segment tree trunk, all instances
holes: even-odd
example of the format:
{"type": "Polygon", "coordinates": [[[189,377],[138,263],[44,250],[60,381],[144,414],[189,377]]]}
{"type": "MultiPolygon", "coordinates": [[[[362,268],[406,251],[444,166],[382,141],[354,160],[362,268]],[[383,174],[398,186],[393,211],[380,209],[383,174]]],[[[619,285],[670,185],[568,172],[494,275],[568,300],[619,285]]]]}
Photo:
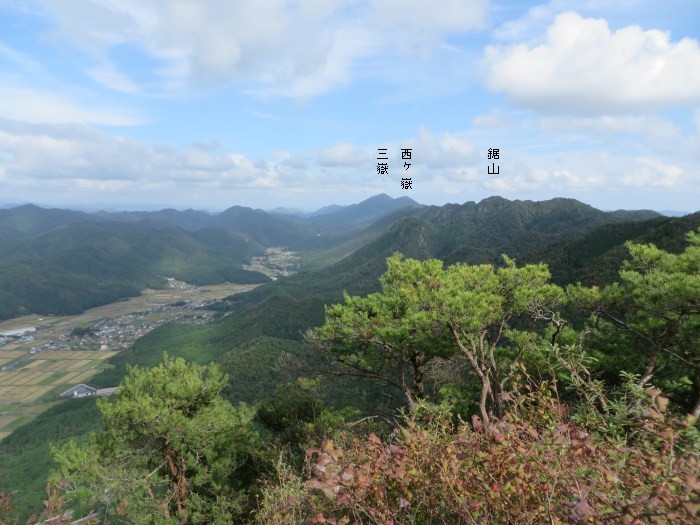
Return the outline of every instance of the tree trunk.
{"type": "Polygon", "coordinates": [[[414,352],[411,356],[411,363],[413,370],[413,376],[415,387],[415,393],[417,399],[425,399],[424,380],[425,374],[423,370],[423,365],[421,362],[421,357],[420,352],[414,352]]]}
{"type": "Polygon", "coordinates": [[[691,412],[691,416],[693,417],[694,422],[697,422],[700,417],[700,374],[696,372],[693,379],[694,388],[696,395],[696,403],[694,407],[691,412]]]}
{"type": "Polygon", "coordinates": [[[650,380],[653,375],[657,361],[661,353],[661,346],[657,346],[651,356],[644,372],[638,383],[639,386],[643,386],[650,380]]]}
{"type": "Polygon", "coordinates": [[[479,407],[484,426],[488,426],[490,422],[490,418],[486,407],[487,399],[491,391],[490,380],[489,382],[488,376],[482,376],[482,386],[479,407]]]}
{"type": "Polygon", "coordinates": [[[180,524],[186,525],[187,521],[187,514],[186,510],[188,505],[187,498],[188,498],[187,481],[185,475],[185,470],[180,468],[178,464],[176,455],[174,451],[166,441],[164,453],[171,472],[171,479],[173,483],[174,497],[180,524]]]}

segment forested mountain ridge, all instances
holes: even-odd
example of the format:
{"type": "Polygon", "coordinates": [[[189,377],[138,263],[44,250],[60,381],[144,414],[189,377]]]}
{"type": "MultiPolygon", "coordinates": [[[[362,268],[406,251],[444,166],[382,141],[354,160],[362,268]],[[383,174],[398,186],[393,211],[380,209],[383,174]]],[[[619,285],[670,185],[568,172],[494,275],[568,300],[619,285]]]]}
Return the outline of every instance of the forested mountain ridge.
{"type": "MultiPolygon", "coordinates": [[[[285,245],[334,251],[336,263],[315,273],[298,275],[275,287],[275,294],[296,298],[309,294],[327,299],[336,298],[342,289],[355,293],[372,292],[386,257],[396,250],[417,258],[439,257],[446,262],[497,263],[502,252],[518,258],[564,239],[573,239],[601,225],[658,216],[655,212],[603,212],[569,198],[539,202],[511,201],[498,197],[456,205],[422,207],[409,198],[394,199],[380,194],[361,203],[331,211],[314,218],[287,217],[236,206],[212,216],[196,211],[125,212],[118,214],[90,214],[26,206],[0,211],[0,223],[7,241],[0,246],[0,289],[3,301],[0,319],[27,313],[73,313],[126,296],[132,296],[145,286],[158,286],[166,275],[198,283],[213,283],[228,280],[264,282],[263,276],[247,273],[241,268],[253,255],[260,255],[265,246],[285,245]],[[347,258],[338,261],[338,257],[355,249],[347,258]],[[367,228],[366,223],[379,216],[376,222],[367,228]]],[[[244,299],[250,301],[269,293],[265,287],[244,299]]]]}
{"type": "MultiPolygon", "coordinates": [[[[28,313],[53,314],[71,314],[137,294],[144,288],[161,286],[165,277],[173,277],[196,284],[210,284],[228,281],[243,283],[260,283],[269,280],[261,274],[242,269],[253,256],[262,256],[265,247],[278,246],[297,247],[309,242],[318,244],[317,230],[311,220],[280,216],[235,205],[215,216],[192,210],[180,211],[169,209],[153,212],[87,213],[25,205],[0,212],[0,276],[0,320],[28,313]]],[[[354,222],[344,229],[345,238],[334,240],[332,235],[324,235],[322,243],[327,246],[342,241],[372,218],[385,216],[395,210],[415,206],[415,202],[385,197],[352,206],[354,222]]]]}
{"type": "Polygon", "coordinates": [[[138,295],[145,288],[162,287],[167,276],[198,284],[207,284],[223,282],[260,283],[270,280],[261,273],[244,270],[241,266],[253,256],[264,253],[263,247],[251,240],[223,229],[205,229],[192,233],[177,229],[148,229],[110,223],[86,223],[54,227],[49,231],[24,240],[5,243],[0,251],[0,320],[28,313],[51,314],[72,314],[126,297],[138,295]]]}
{"type": "MultiPolygon", "coordinates": [[[[573,270],[585,275],[589,261],[610,264],[609,274],[617,275],[620,259],[595,259],[601,255],[620,252],[625,259],[629,254],[622,244],[629,239],[661,239],[665,248],[679,253],[688,245],[686,235],[698,219],[697,215],[681,218],[659,218],[652,212],[601,212],[576,201],[561,199],[539,203],[491,198],[480,203],[401,209],[346,238],[346,242],[356,239],[361,246],[348,256],[324,268],[283,279],[224,302],[221,306],[230,315],[207,326],[166,325],[136,342],[133,349],[121,353],[111,361],[115,367],[94,378],[96,386],[113,386],[125,377],[127,363],[145,367],[156,365],[164,352],[203,364],[216,359],[233,378],[223,391],[229,400],[260,401],[261,388],[245,381],[263,382],[269,389],[279,381],[294,381],[295,375],[287,360],[306,362],[312,354],[300,343],[307,328],[322,325],[324,321],[324,305],[341,302],[344,289],[355,296],[379,291],[379,277],[386,269],[386,257],[397,251],[416,259],[463,260],[472,263],[502,263],[500,253],[514,254],[519,262],[544,262],[552,264],[552,273],[568,271],[558,254],[562,247],[585,245],[592,255],[583,257],[584,265],[573,270]],[[243,362],[256,372],[249,377],[239,369],[243,362]],[[630,218],[643,218],[650,216],[648,220],[630,222],[630,218]]],[[[115,248],[128,241],[120,237],[126,226],[140,232],[135,246],[147,247],[149,236],[141,231],[168,232],[163,242],[172,243],[184,251],[192,252],[195,242],[205,245],[207,257],[219,252],[223,260],[234,260],[252,243],[251,253],[264,247],[247,237],[223,228],[187,232],[181,229],[145,229],[133,224],[107,225],[100,223],[79,226],[99,238],[99,232],[112,232],[104,238],[113,238],[115,248]],[[229,244],[233,247],[229,253],[224,246],[229,244]]],[[[49,464],[47,443],[51,435],[62,436],[73,435],[66,426],[66,409],[63,405],[46,413],[37,423],[48,427],[59,426],[63,429],[39,439],[31,424],[19,430],[17,435],[34,436],[32,445],[22,446],[22,439],[7,438],[13,449],[0,454],[0,476],[14,471],[22,464],[35,464],[41,468],[32,475],[35,508],[41,499],[41,477],[49,464]]],[[[63,244],[79,251],[81,235],[70,233],[73,226],[46,233],[37,244],[28,243],[24,249],[29,254],[44,255],[63,244]]],[[[347,384],[335,380],[316,390],[337,401],[339,397],[332,385],[347,384]]],[[[85,428],[98,428],[101,423],[93,409],[86,410],[85,428]]],[[[303,387],[290,387],[298,403],[308,403],[303,387]]],[[[351,395],[366,400],[368,389],[363,387],[351,395]]],[[[167,249],[156,244],[152,250],[167,249]]]]}
{"type": "MultiPolygon", "coordinates": [[[[397,524],[544,521],[559,523],[641,522],[651,515],[685,525],[695,525],[700,508],[700,431],[700,359],[696,344],[700,323],[700,229],[685,233],[682,251],[674,255],[651,245],[625,243],[630,256],[614,286],[562,288],[552,283],[546,264],[519,265],[505,256],[502,265],[457,263],[446,267],[441,259],[407,259],[398,253],[387,259],[379,293],[347,297],[326,310],[324,323],[308,333],[305,344],[288,341],[289,332],[272,339],[249,331],[258,311],[272,305],[254,304],[219,323],[193,331],[173,324],[150,334],[120,356],[140,365],[126,373],[114,401],[98,401],[99,415],[92,422],[96,435],[55,447],[45,516],[67,505],[81,514],[97,509],[99,518],[192,523],[350,523],[372,515],[397,524]],[[327,403],[359,378],[384,384],[389,390],[361,387],[338,406],[327,403]],[[581,330],[570,326],[560,312],[565,305],[593,316],[581,330]],[[315,371],[295,366],[328,358],[330,379],[294,376],[315,371]],[[384,394],[400,402],[388,415],[375,412],[384,394]],[[218,354],[221,365],[233,373],[228,384],[219,366],[199,366],[218,354]],[[254,401],[254,406],[234,406],[226,399],[254,401]],[[164,348],[187,358],[157,357],[164,348]],[[251,379],[239,369],[254,369],[251,379]]],[[[428,223],[414,217],[399,222],[393,231],[401,237],[401,225],[409,225],[410,245],[420,253],[430,249],[428,223]]],[[[66,421],[58,409],[42,425],[66,421]]],[[[42,461],[40,445],[21,452],[42,461]]],[[[673,220],[664,226],[669,233],[684,225],[673,220]]],[[[84,416],[95,417],[86,405],[74,405],[84,416]]],[[[9,463],[0,456],[0,473],[9,463]]],[[[655,223],[647,232],[660,234],[655,223]]],[[[283,321],[300,312],[288,311],[283,321]]]]}
{"type": "Polygon", "coordinates": [[[271,293],[293,297],[316,296],[331,300],[338,300],[343,289],[354,294],[375,291],[378,277],[385,270],[385,259],[397,250],[409,257],[421,259],[435,257],[447,262],[490,263],[499,264],[503,252],[517,259],[553,244],[576,238],[602,225],[660,216],[654,211],[603,212],[573,199],[554,199],[540,202],[509,200],[496,196],[478,202],[425,207],[413,210],[401,211],[382,219],[369,228],[372,232],[367,243],[343,259],[325,268],[309,273],[300,273],[272,286],[264,286],[235,299],[237,303],[248,304],[271,293]],[[388,224],[388,219],[395,219],[388,224]]]}
{"type": "Polygon", "coordinates": [[[323,214],[323,219],[316,218],[314,214],[299,216],[271,213],[258,209],[235,205],[219,213],[208,213],[190,209],[186,210],[164,209],[159,211],[87,212],[58,209],[48,209],[30,204],[0,210],[0,240],[25,239],[48,231],[56,227],[86,223],[118,223],[147,228],[180,228],[190,232],[209,227],[221,227],[252,238],[266,246],[294,245],[315,236],[321,232],[329,235],[335,227],[344,231],[360,229],[385,216],[401,209],[415,209],[422,206],[408,197],[392,198],[383,193],[350,206],[340,206],[323,214]]]}
{"type": "Polygon", "coordinates": [[[46,209],[29,204],[7,209],[0,209],[0,241],[4,242],[28,237],[45,232],[59,225],[101,221],[100,217],[77,211],[57,209],[46,209]]]}
{"type": "Polygon", "coordinates": [[[556,243],[542,250],[536,251],[526,256],[525,261],[530,262],[546,261],[550,267],[553,283],[568,284],[579,281],[587,285],[605,285],[617,280],[620,265],[628,256],[628,252],[624,245],[627,240],[639,243],[651,243],[664,250],[674,253],[680,253],[686,245],[683,233],[697,229],[700,225],[700,212],[680,217],[658,217],[643,221],[608,224],[597,228],[582,236],[562,243],[556,243]]]}
{"type": "Polygon", "coordinates": [[[337,208],[322,209],[310,216],[309,220],[321,234],[368,226],[376,221],[399,210],[415,210],[424,207],[409,197],[402,197],[394,199],[385,194],[380,194],[359,203],[337,208]]]}
{"type": "MultiPolygon", "coordinates": [[[[146,339],[154,345],[136,345],[142,364],[152,364],[162,351],[183,344],[192,349],[195,343],[206,350],[207,355],[214,355],[262,336],[300,340],[307,328],[323,322],[324,305],[340,301],[344,291],[356,296],[378,291],[378,278],[386,269],[386,258],[398,251],[409,257],[423,260],[465,254],[465,261],[472,264],[493,263],[501,264],[500,253],[514,254],[528,260],[534,249],[550,245],[559,247],[566,236],[586,232],[594,238],[596,229],[591,226],[609,220],[615,225],[625,214],[610,216],[581,203],[564,199],[534,203],[492,198],[479,204],[449,205],[442,207],[427,207],[400,219],[373,236],[369,242],[342,260],[320,270],[300,273],[274,283],[265,284],[249,292],[232,297],[221,305],[234,313],[219,322],[207,327],[183,326],[179,328],[165,327],[150,334],[146,339]],[[504,231],[484,235],[492,221],[500,224],[504,231]],[[541,217],[553,217],[558,228],[541,217]],[[522,234],[527,240],[525,247],[518,242],[522,234]]],[[[95,377],[99,384],[111,384],[125,373],[126,363],[135,358],[125,353],[117,358],[119,373],[95,377]]],[[[674,241],[683,246],[687,223],[684,219],[661,218],[671,224],[681,221],[675,228],[674,241]]],[[[649,229],[658,219],[640,222],[640,232],[649,229]]],[[[655,215],[642,212],[638,216],[655,215]]],[[[548,261],[539,257],[535,262],[548,261]]]]}

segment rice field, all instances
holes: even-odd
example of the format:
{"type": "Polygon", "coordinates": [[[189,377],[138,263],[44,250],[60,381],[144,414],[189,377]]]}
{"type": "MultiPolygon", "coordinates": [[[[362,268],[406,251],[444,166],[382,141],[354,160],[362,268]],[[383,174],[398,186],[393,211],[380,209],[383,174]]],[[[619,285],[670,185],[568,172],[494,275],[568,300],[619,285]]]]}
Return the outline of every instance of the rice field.
{"type": "Polygon", "coordinates": [[[252,289],[255,285],[221,284],[203,288],[146,290],[141,296],[95,308],[78,315],[61,317],[32,315],[0,322],[0,332],[30,326],[38,328],[31,342],[6,344],[0,347],[0,369],[9,365],[9,369],[0,370],[0,440],[15,428],[29,421],[50,406],[58,402],[59,394],[80,383],[87,383],[100,370],[106,366],[105,360],[116,354],[116,351],[95,351],[87,350],[30,352],[32,347],[54,340],[62,334],[69,333],[73,328],[87,326],[100,320],[115,318],[152,307],[165,305],[184,300],[201,301],[221,298],[252,289]]]}
{"type": "Polygon", "coordinates": [[[104,366],[104,361],[118,352],[108,351],[59,351],[45,352],[35,355],[29,354],[25,351],[0,349],[0,367],[12,362],[21,361],[17,369],[0,371],[0,440],[19,426],[29,421],[56,401],[61,393],[77,384],[86,382],[104,366]]]}

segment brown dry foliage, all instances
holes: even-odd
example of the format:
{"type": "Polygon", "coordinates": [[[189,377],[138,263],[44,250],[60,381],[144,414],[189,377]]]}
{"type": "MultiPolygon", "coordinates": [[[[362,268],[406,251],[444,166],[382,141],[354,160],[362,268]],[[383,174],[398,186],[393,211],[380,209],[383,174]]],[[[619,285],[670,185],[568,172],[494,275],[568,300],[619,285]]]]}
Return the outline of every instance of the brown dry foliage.
{"type": "Polygon", "coordinates": [[[413,524],[543,523],[613,523],[632,524],[653,523],[696,524],[700,519],[699,461],[695,454],[682,452],[678,445],[689,424],[652,410],[637,422],[635,443],[620,448],[569,420],[567,411],[544,385],[512,400],[509,414],[485,427],[475,420],[472,425],[450,423],[449,414],[429,409],[422,415],[413,414],[390,442],[383,442],[373,434],[366,438],[347,436],[343,444],[325,441],[319,450],[308,450],[309,468],[307,480],[294,479],[296,488],[283,500],[268,502],[266,515],[258,517],[270,523],[294,523],[287,520],[293,515],[296,522],[323,524],[373,524],[390,525],[413,524]]]}

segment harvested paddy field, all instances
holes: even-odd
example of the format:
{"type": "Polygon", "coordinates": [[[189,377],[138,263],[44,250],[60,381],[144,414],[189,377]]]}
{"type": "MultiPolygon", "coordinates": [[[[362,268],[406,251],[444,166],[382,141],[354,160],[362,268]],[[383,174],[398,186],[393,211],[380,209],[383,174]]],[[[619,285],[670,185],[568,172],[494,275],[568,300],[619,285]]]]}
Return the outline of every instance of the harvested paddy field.
{"type": "Polygon", "coordinates": [[[59,401],[59,395],[77,384],[86,383],[99,371],[107,366],[105,361],[151,329],[169,321],[206,322],[212,313],[195,309],[203,304],[252,289],[257,285],[222,284],[198,287],[171,280],[169,287],[161,290],[145,290],[141,296],[95,308],[78,315],[60,317],[32,315],[0,322],[0,333],[32,326],[37,329],[27,340],[10,342],[0,347],[0,439],[59,401]],[[99,326],[86,337],[75,337],[73,330],[99,326]]]}

